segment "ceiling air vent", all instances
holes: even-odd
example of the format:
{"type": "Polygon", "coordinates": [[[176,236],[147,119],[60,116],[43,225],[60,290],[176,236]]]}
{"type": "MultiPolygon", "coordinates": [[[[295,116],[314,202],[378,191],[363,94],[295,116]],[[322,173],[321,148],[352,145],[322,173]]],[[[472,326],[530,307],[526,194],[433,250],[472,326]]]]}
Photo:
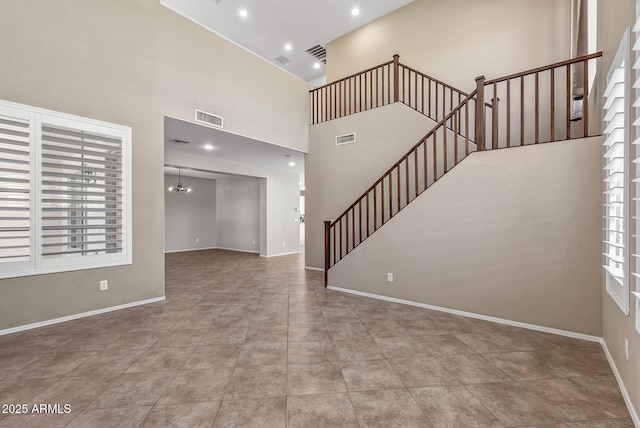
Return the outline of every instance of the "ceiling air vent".
{"type": "Polygon", "coordinates": [[[350,134],[342,135],[336,137],[336,145],[342,145],[346,144],[355,143],[356,141],[356,136],[355,132],[350,134]]]}
{"type": "Polygon", "coordinates": [[[276,58],[275,57],[275,61],[279,62],[281,64],[286,64],[291,61],[287,58],[286,57],[282,55],[276,58]]]}
{"type": "Polygon", "coordinates": [[[315,45],[315,46],[306,50],[307,54],[308,53],[323,63],[326,64],[326,49],[320,45],[315,45]]]}
{"type": "Polygon", "coordinates": [[[224,127],[223,126],[223,117],[209,113],[196,109],[195,112],[195,121],[206,124],[212,126],[220,128],[224,127]]]}

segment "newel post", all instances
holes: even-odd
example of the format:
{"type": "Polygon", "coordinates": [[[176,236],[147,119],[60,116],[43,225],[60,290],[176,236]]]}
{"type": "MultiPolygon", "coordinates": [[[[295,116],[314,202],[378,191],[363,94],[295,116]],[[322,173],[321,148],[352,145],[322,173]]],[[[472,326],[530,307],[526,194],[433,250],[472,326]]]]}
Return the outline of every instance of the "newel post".
{"type": "Polygon", "coordinates": [[[485,139],[486,135],[485,128],[485,103],[484,88],[485,76],[478,76],[476,79],[476,90],[477,90],[475,110],[475,140],[477,147],[477,151],[485,151],[485,139]]]}
{"type": "Polygon", "coordinates": [[[324,221],[324,249],[325,253],[324,258],[324,286],[327,287],[328,283],[328,273],[330,261],[330,231],[331,221],[324,221]]]}
{"type": "Polygon", "coordinates": [[[399,101],[399,56],[400,55],[396,54],[393,56],[394,78],[394,103],[399,101]]]}

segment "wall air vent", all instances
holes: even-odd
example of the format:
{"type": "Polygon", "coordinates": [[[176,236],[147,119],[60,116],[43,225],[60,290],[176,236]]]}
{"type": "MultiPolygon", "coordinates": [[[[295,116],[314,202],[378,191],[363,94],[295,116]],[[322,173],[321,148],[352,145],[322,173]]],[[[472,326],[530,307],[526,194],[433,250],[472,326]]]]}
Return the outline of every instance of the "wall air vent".
{"type": "Polygon", "coordinates": [[[355,132],[350,134],[342,135],[336,137],[336,145],[341,145],[355,143],[356,141],[356,136],[355,132]]]}
{"type": "Polygon", "coordinates": [[[326,50],[323,46],[319,45],[315,45],[315,46],[306,50],[307,54],[308,53],[323,63],[326,64],[326,50]]]}
{"type": "Polygon", "coordinates": [[[207,125],[212,126],[219,128],[223,128],[223,117],[206,112],[196,109],[195,112],[195,118],[196,122],[203,123],[207,125]]]}
{"type": "Polygon", "coordinates": [[[288,63],[289,61],[290,63],[290,59],[286,58],[286,57],[282,55],[274,59],[279,63],[284,65],[288,63]]]}

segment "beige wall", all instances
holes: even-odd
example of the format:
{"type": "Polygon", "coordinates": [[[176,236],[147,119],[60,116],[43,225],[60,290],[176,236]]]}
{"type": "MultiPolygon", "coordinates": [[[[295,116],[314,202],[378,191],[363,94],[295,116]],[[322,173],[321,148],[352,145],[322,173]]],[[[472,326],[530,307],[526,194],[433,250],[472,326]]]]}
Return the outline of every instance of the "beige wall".
{"type": "Polygon", "coordinates": [[[329,284],[335,286],[542,326],[597,336],[601,335],[600,250],[600,176],[592,171],[600,171],[601,137],[589,139],[475,153],[458,165],[403,211],[329,271],[329,284]],[[387,282],[387,272],[394,272],[394,283],[387,282]]]}
{"type": "Polygon", "coordinates": [[[392,165],[425,135],[436,123],[399,102],[391,105],[311,126],[309,132],[309,151],[305,161],[306,210],[305,221],[306,242],[305,247],[306,266],[320,268],[324,266],[323,246],[324,238],[323,222],[337,217],[383,174],[392,165]],[[356,132],[357,143],[335,146],[335,136],[356,132]]]}
{"type": "MultiPolygon", "coordinates": [[[[634,298],[631,299],[631,311],[630,316],[625,316],[606,291],[603,280],[602,284],[603,304],[603,336],[617,369],[621,375],[624,385],[635,408],[636,416],[640,410],[640,334],[635,330],[634,323],[636,315],[634,298]],[[629,339],[630,359],[626,360],[624,350],[624,338],[629,339]]],[[[603,51],[602,66],[596,81],[599,88],[596,93],[601,93],[606,85],[606,76],[615,55],[623,33],[626,27],[634,25],[636,6],[634,0],[618,0],[614,2],[607,0],[599,0],[598,5],[598,49],[603,51]]],[[[631,251],[637,253],[638,251],[632,238],[631,251]]],[[[635,282],[632,278],[631,285],[635,287],[635,282]]],[[[601,100],[598,106],[602,107],[601,100]]]]}
{"type": "Polygon", "coordinates": [[[0,17],[0,55],[2,59],[1,99],[129,126],[133,128],[133,264],[129,266],[36,276],[0,281],[0,330],[26,324],[164,295],[164,253],[163,116],[168,115],[192,121],[195,107],[224,116],[226,129],[273,143],[305,151],[307,147],[308,97],[306,84],[161,6],[157,0],[72,1],[68,0],[26,0],[18,2],[3,2],[0,17]],[[108,278],[110,287],[108,292],[98,292],[98,282],[108,278]]]}
{"type": "Polygon", "coordinates": [[[567,59],[570,54],[570,0],[416,0],[406,6],[332,42],[327,45],[327,82],[390,60],[398,52],[403,63],[468,92],[475,87],[474,78],[479,75],[485,75],[488,79],[567,59]]]}

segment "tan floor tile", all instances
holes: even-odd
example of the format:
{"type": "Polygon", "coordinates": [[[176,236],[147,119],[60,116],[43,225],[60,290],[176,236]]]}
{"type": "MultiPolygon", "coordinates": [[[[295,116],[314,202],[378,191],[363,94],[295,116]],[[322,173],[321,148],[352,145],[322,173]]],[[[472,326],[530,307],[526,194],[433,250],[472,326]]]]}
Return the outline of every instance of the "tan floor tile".
{"type": "Polygon", "coordinates": [[[458,334],[455,336],[478,353],[497,353],[517,351],[521,349],[514,344],[508,342],[493,334],[481,333],[475,333],[471,334],[458,334]]]}
{"type": "Polygon", "coordinates": [[[546,340],[546,338],[539,335],[538,332],[528,331],[508,331],[504,332],[500,332],[494,333],[494,336],[523,351],[543,350],[556,348],[556,346],[553,342],[546,340]]]}
{"type": "Polygon", "coordinates": [[[388,321],[382,321],[376,320],[372,321],[364,320],[363,322],[370,335],[375,338],[390,337],[400,337],[409,336],[409,333],[401,324],[394,320],[388,321]]]}
{"type": "Polygon", "coordinates": [[[216,346],[203,346],[201,345],[195,348],[185,363],[182,368],[186,370],[206,369],[214,367],[231,367],[235,366],[237,360],[242,346],[238,344],[223,344],[216,346]]]}
{"type": "Polygon", "coordinates": [[[467,389],[474,395],[500,419],[506,426],[521,426],[551,424],[567,422],[565,418],[554,410],[551,406],[528,389],[523,385],[513,382],[507,382],[503,383],[474,385],[468,385],[467,389]]]}
{"type": "Polygon", "coordinates": [[[215,421],[213,428],[231,427],[254,428],[284,428],[286,425],[286,397],[273,397],[271,398],[243,399],[237,400],[226,400],[222,402],[215,421]]]}
{"type": "Polygon", "coordinates": [[[73,410],[68,414],[47,414],[43,413],[39,414],[13,415],[0,420],[0,428],[14,428],[18,427],[23,428],[62,428],[67,426],[73,419],[77,417],[80,411],[74,412],[73,410]]]}
{"type": "MultiPolygon", "coordinates": [[[[20,354],[14,355],[0,356],[0,379],[7,379],[11,374],[15,373],[29,365],[37,360],[42,357],[42,354],[20,354]]],[[[0,347],[2,346],[0,343],[0,347]]]]}
{"type": "Polygon", "coordinates": [[[243,398],[255,398],[271,396],[282,396],[286,395],[286,374],[287,370],[285,365],[276,365],[272,366],[236,367],[229,382],[224,400],[243,398]]]}
{"type": "Polygon", "coordinates": [[[227,368],[219,367],[215,369],[203,370],[191,370],[178,372],[157,402],[158,405],[217,401],[222,400],[228,383],[232,373],[232,368],[227,368]]]}
{"type": "Polygon", "coordinates": [[[463,386],[444,386],[442,387],[434,387],[411,389],[410,392],[418,404],[424,411],[435,428],[499,428],[504,426],[487,407],[486,407],[472,394],[463,386]]]}
{"type": "Polygon", "coordinates": [[[427,336],[437,334],[449,334],[449,331],[445,329],[442,325],[437,322],[430,319],[418,319],[416,320],[398,320],[398,323],[404,327],[408,331],[410,335],[415,336],[427,336]]]}
{"type": "Polygon", "coordinates": [[[77,377],[66,377],[59,380],[48,388],[31,399],[30,402],[35,403],[58,403],[70,405],[73,413],[77,414],[91,403],[98,395],[112,384],[119,375],[112,375],[77,377]]]}
{"type": "Polygon", "coordinates": [[[473,354],[467,355],[459,355],[436,357],[439,362],[455,377],[463,384],[467,384],[511,381],[512,379],[481,355],[473,354]]]}
{"type": "Polygon", "coordinates": [[[394,359],[390,361],[406,387],[410,388],[421,387],[445,385],[459,385],[458,380],[435,358],[409,358],[407,359],[394,359]]]}
{"type": "Polygon", "coordinates": [[[169,348],[188,347],[195,348],[201,341],[209,329],[182,329],[180,330],[171,330],[161,337],[153,346],[157,348],[169,348]]]}
{"type": "Polygon", "coordinates": [[[65,375],[94,355],[94,352],[83,352],[81,353],[70,353],[46,354],[21,370],[16,372],[11,375],[12,378],[26,379],[41,378],[53,378],[65,375]]]}
{"type": "Polygon", "coordinates": [[[607,411],[613,414],[617,417],[628,417],[629,413],[615,378],[613,375],[604,375],[602,376],[584,377],[572,378],[573,381],[587,388],[598,396],[598,400],[606,406],[607,411]]]}
{"type": "Polygon", "coordinates": [[[394,426],[398,426],[410,428],[424,428],[432,426],[413,398],[408,391],[401,389],[396,390],[355,392],[350,393],[352,400],[354,406],[360,422],[360,426],[370,428],[376,427],[385,428],[394,426]]]}
{"type": "Polygon", "coordinates": [[[221,402],[217,401],[215,402],[169,405],[156,405],[146,417],[140,428],[172,427],[205,428],[210,428],[217,414],[221,402]]]}
{"type": "Polygon", "coordinates": [[[320,323],[307,324],[305,323],[292,323],[290,322],[288,332],[288,341],[309,341],[328,340],[329,338],[326,326],[324,322],[320,323]]]}
{"type": "Polygon", "coordinates": [[[322,341],[304,341],[300,342],[292,341],[288,342],[288,364],[322,362],[329,362],[337,360],[337,356],[333,348],[332,342],[328,340],[322,341]]]}
{"type": "Polygon", "coordinates": [[[354,322],[338,323],[329,323],[327,326],[329,335],[332,340],[336,340],[354,337],[371,337],[368,331],[365,327],[363,323],[359,321],[354,322]]]}
{"type": "Polygon", "coordinates": [[[358,428],[359,426],[351,401],[347,393],[341,394],[308,395],[304,396],[291,396],[287,398],[288,428],[358,428]]]}
{"type": "Polygon", "coordinates": [[[158,348],[154,346],[145,351],[142,355],[138,357],[126,371],[126,373],[161,371],[175,371],[182,367],[185,362],[194,349],[190,347],[172,348],[158,348]]]}
{"type": "Polygon", "coordinates": [[[67,426],[70,428],[110,428],[114,427],[123,428],[137,428],[142,422],[151,409],[150,405],[142,407],[131,407],[111,409],[92,409],[84,410],[67,426]]]}
{"type": "Polygon", "coordinates": [[[446,334],[440,334],[438,335],[422,336],[417,338],[425,347],[431,355],[437,356],[446,355],[472,354],[477,352],[454,335],[446,334]]]}
{"type": "Polygon", "coordinates": [[[543,363],[534,353],[526,352],[509,352],[505,353],[485,354],[484,356],[495,365],[506,373],[515,380],[520,381],[564,377],[561,373],[553,371],[550,367],[543,363]]]}
{"type": "Polygon", "coordinates": [[[402,388],[405,386],[391,364],[386,360],[368,360],[366,361],[346,361],[341,363],[343,375],[349,391],[381,390],[384,389],[402,388]]]}
{"type": "Polygon", "coordinates": [[[126,373],[121,375],[87,407],[91,409],[102,408],[115,408],[131,406],[150,406],[155,404],[175,375],[175,372],[147,372],[143,373],[126,373]]]}
{"type": "Polygon", "coordinates": [[[555,371],[567,377],[578,377],[602,375],[611,375],[612,371],[604,354],[602,351],[592,352],[594,351],[587,351],[575,352],[574,350],[565,348],[553,349],[534,352],[535,356],[555,371]]]}
{"type": "MultiPolygon", "coordinates": [[[[599,395],[570,379],[551,379],[545,380],[526,382],[524,384],[547,402],[559,413],[571,421],[577,421],[595,419],[603,419],[618,416],[608,410],[609,406],[608,403],[602,402],[599,395]]],[[[621,416],[628,416],[624,414],[621,416]]]]}
{"type": "Polygon", "coordinates": [[[107,349],[113,350],[128,349],[145,349],[150,347],[156,343],[165,333],[164,331],[139,331],[125,334],[114,341],[107,349]]]}
{"type": "Polygon", "coordinates": [[[303,395],[314,394],[337,393],[346,392],[345,381],[339,364],[335,362],[323,362],[323,363],[289,364],[287,372],[287,395],[303,395]]]}
{"type": "Polygon", "coordinates": [[[42,378],[38,379],[13,379],[0,382],[0,404],[6,404],[27,403],[31,398],[44,391],[59,379],[56,378],[42,378]]]}
{"type": "Polygon", "coordinates": [[[611,419],[596,421],[592,421],[578,422],[577,425],[581,428],[634,428],[634,422],[629,418],[623,418],[619,419],[611,419]]]}
{"type": "Polygon", "coordinates": [[[96,376],[114,374],[120,374],[127,370],[135,360],[146,351],[143,349],[137,349],[133,350],[124,349],[120,350],[108,350],[97,353],[69,372],[67,376],[86,376],[91,375],[96,376]]]}
{"type": "Polygon", "coordinates": [[[237,362],[237,366],[257,366],[268,365],[287,364],[287,342],[254,342],[252,343],[245,343],[240,352],[237,362]]]}
{"type": "Polygon", "coordinates": [[[384,358],[384,355],[377,345],[373,338],[352,338],[350,339],[342,339],[334,341],[334,348],[340,361],[367,360],[375,360],[384,358]]]}
{"type": "Polygon", "coordinates": [[[428,350],[420,341],[413,337],[409,336],[410,337],[394,337],[376,338],[374,339],[377,345],[388,359],[399,358],[424,357],[432,356],[428,350]]]}

